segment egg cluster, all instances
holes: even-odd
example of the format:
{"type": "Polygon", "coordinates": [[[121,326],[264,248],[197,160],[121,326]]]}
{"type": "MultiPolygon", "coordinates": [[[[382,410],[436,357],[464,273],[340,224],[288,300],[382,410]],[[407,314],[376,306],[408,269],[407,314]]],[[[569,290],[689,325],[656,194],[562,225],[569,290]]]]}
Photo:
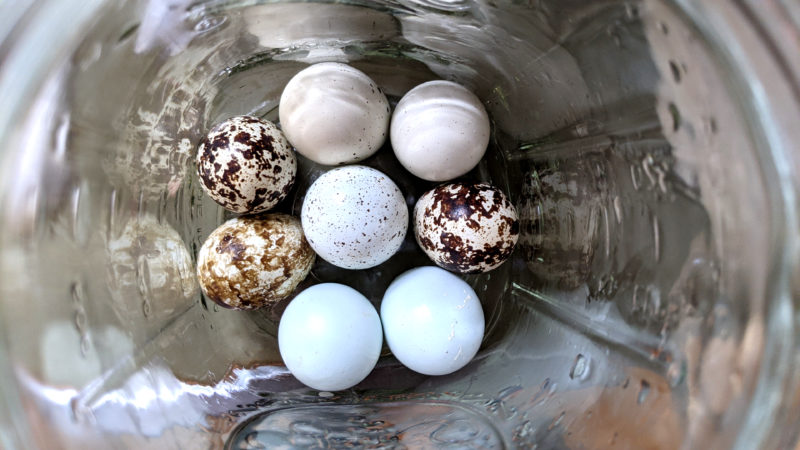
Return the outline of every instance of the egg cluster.
{"type": "Polygon", "coordinates": [[[437,266],[415,267],[396,278],[384,293],[379,313],[364,295],[345,285],[334,283],[316,284],[295,295],[281,317],[278,334],[279,349],[286,366],[296,378],[311,388],[328,391],[346,389],[362,381],[377,364],[384,338],[395,357],[408,368],[426,375],[444,375],[463,368],[476,354],[484,336],[484,317],[479,297],[457,273],[480,273],[495,269],[510,257],[519,233],[515,207],[500,189],[485,183],[451,181],[468,173],[482,160],[490,139],[490,119],[478,97],[462,86],[448,81],[432,81],[413,88],[392,109],[384,93],[368,75],[346,64],[321,62],[299,72],[287,83],[279,103],[280,125],[249,116],[233,117],[213,127],[198,147],[196,166],[202,188],[217,203],[240,216],[226,222],[210,234],[198,253],[197,273],[204,295],[224,307],[246,310],[272,306],[291,295],[313,268],[316,255],[340,269],[361,270],[378,266],[396,254],[404,242],[410,218],[417,244],[437,266]],[[388,138],[398,162],[412,175],[430,182],[446,182],[421,195],[410,214],[406,196],[390,177],[375,168],[353,164],[373,156],[388,138]],[[298,171],[294,151],[321,165],[336,166],[318,177],[304,193],[299,219],[286,214],[268,212],[288,196],[298,171]]]}

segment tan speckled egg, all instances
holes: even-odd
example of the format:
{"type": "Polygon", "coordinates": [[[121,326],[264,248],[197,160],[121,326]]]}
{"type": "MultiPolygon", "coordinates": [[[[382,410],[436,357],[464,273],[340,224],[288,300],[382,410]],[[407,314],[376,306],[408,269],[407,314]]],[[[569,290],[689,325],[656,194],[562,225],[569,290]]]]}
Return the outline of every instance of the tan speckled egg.
{"type": "Polygon", "coordinates": [[[203,188],[212,199],[228,210],[239,213],[257,213],[269,210],[286,197],[293,184],[297,168],[296,158],[288,142],[279,129],[270,122],[247,116],[237,116],[222,122],[214,127],[200,143],[196,158],[197,171],[203,188]]]}
{"type": "Polygon", "coordinates": [[[291,294],[297,286],[308,274],[315,260],[315,254],[305,239],[299,219],[283,214],[268,214],[262,216],[234,218],[224,223],[209,236],[198,253],[197,269],[199,282],[204,294],[210,299],[227,308],[247,310],[270,306],[291,294]]]}
{"type": "Polygon", "coordinates": [[[515,208],[502,191],[488,184],[454,183],[440,186],[424,194],[417,202],[414,212],[415,234],[417,242],[423,250],[437,265],[448,270],[464,273],[477,273],[490,271],[501,265],[512,253],[519,235],[519,227],[515,208]]]}

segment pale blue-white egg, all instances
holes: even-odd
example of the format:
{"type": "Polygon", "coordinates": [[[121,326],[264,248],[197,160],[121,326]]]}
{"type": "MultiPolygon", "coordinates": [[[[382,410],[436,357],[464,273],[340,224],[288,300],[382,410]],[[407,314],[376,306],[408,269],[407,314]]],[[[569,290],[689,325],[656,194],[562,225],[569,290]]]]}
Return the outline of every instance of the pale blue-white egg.
{"type": "Polygon", "coordinates": [[[309,387],[323,391],[335,391],[349,388],[359,383],[372,371],[379,357],[383,339],[380,319],[373,305],[359,292],[347,286],[334,283],[324,283],[307,288],[291,301],[280,320],[278,335],[279,351],[286,366],[297,379],[309,387]]]}
{"type": "Polygon", "coordinates": [[[431,266],[412,269],[402,274],[393,281],[384,295],[381,306],[381,318],[387,343],[395,357],[405,366],[417,372],[428,375],[445,375],[461,369],[476,355],[483,337],[485,324],[481,304],[474,290],[459,277],[443,269],[431,266]]]}

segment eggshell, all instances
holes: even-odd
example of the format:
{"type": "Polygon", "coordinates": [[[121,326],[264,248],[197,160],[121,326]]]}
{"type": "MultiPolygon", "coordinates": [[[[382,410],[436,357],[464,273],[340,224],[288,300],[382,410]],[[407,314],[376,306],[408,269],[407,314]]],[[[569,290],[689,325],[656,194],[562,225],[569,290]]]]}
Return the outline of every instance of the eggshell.
{"type": "Polygon", "coordinates": [[[515,208],[500,189],[487,184],[454,183],[440,186],[424,194],[419,199],[414,210],[415,236],[418,243],[425,253],[439,266],[449,270],[464,273],[487,272],[501,265],[512,253],[519,235],[519,227],[515,208]]]}
{"type": "Polygon", "coordinates": [[[451,373],[463,367],[476,355],[483,337],[485,324],[481,304],[474,290],[456,275],[436,267],[419,267],[403,273],[392,282],[384,295],[381,306],[381,318],[387,343],[395,356],[403,364],[414,371],[428,375],[442,375],[451,373]]]}
{"type": "Polygon", "coordinates": [[[380,171],[364,166],[347,166],[329,171],[318,178],[307,191],[302,208],[301,217],[304,231],[311,246],[319,256],[334,265],[348,269],[363,269],[375,266],[389,259],[401,246],[407,231],[409,213],[402,193],[392,180],[380,171]]]}
{"type": "Polygon", "coordinates": [[[335,165],[358,162],[374,154],[386,140],[390,115],[390,109],[387,99],[374,82],[364,73],[345,64],[329,62],[312,65],[295,75],[286,86],[280,99],[279,114],[282,127],[289,141],[299,153],[315,162],[326,165],[335,165]]]}
{"type": "Polygon", "coordinates": [[[477,165],[486,151],[490,135],[490,126],[488,114],[479,99],[471,92],[462,86],[448,81],[438,80],[424,83],[410,90],[400,101],[396,107],[392,117],[390,134],[392,146],[396,156],[402,165],[410,172],[420,178],[431,181],[446,181],[465,174],[477,165]]]}
{"type": "Polygon", "coordinates": [[[234,218],[224,223],[210,234],[198,253],[197,273],[202,290],[207,297],[220,305],[228,308],[248,310],[274,305],[277,301],[288,296],[307,275],[314,263],[315,255],[304,237],[300,221],[293,217],[283,214],[268,214],[263,216],[234,218]]]}
{"type": "Polygon", "coordinates": [[[335,391],[349,388],[360,382],[372,371],[379,357],[383,339],[380,319],[374,307],[363,295],[350,287],[334,283],[324,283],[307,288],[291,301],[281,318],[278,333],[278,342],[281,355],[287,367],[298,380],[312,388],[325,391],[335,391]]]}
{"type": "Polygon", "coordinates": [[[237,116],[222,122],[214,127],[201,142],[198,149],[196,160],[197,169],[203,189],[215,201],[228,210],[239,213],[257,213],[269,210],[286,197],[294,182],[297,166],[294,154],[280,130],[272,123],[248,116],[237,116]]]}

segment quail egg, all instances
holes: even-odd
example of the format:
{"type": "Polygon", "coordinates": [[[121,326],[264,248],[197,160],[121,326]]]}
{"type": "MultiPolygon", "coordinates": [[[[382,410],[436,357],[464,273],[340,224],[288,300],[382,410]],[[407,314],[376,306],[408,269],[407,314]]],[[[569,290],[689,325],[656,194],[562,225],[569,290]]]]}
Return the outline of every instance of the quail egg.
{"type": "Polygon", "coordinates": [[[198,279],[203,292],[208,298],[226,308],[249,310],[272,305],[291,294],[297,286],[308,274],[315,260],[315,254],[305,239],[299,219],[283,214],[267,214],[262,216],[247,216],[231,219],[212,232],[199,251],[197,266],[198,279]]]}
{"type": "Polygon", "coordinates": [[[355,165],[333,169],[320,176],[311,186],[306,193],[301,212],[302,225],[309,243],[319,256],[333,265],[347,269],[365,269],[381,264],[397,252],[402,244],[408,228],[408,209],[401,191],[389,177],[377,170],[364,166],[355,165]]]}
{"type": "Polygon", "coordinates": [[[479,99],[471,92],[462,86],[449,81],[438,80],[424,83],[410,90],[398,103],[392,116],[390,133],[392,146],[396,156],[402,165],[415,176],[430,181],[446,181],[465,174],[477,165],[486,151],[490,135],[490,124],[488,114],[479,99]]]}
{"type": "Polygon", "coordinates": [[[257,213],[269,210],[286,197],[294,182],[297,166],[294,154],[280,130],[270,122],[247,116],[237,116],[222,122],[214,127],[200,143],[196,158],[197,169],[203,189],[215,201],[228,210],[239,213],[257,213]]]}
{"type": "Polygon", "coordinates": [[[310,287],[302,292],[290,302],[281,318],[278,331],[278,343],[281,356],[287,367],[297,379],[311,388],[327,391],[336,391],[350,388],[364,379],[374,368],[380,355],[383,339],[380,319],[373,305],[359,292],[347,286],[334,283],[324,283],[310,287]]]}
{"type": "Polygon", "coordinates": [[[442,375],[451,373],[463,367],[476,355],[483,337],[485,325],[482,307],[474,290],[457,276],[441,268],[428,266],[412,269],[402,274],[391,283],[382,300],[380,313],[386,339],[390,349],[400,362],[414,371],[428,375],[442,375]]]}
{"type": "Polygon", "coordinates": [[[374,81],[362,72],[345,64],[329,62],[312,65],[293,77],[286,86],[280,99],[279,110],[280,121],[287,138],[299,153],[315,162],[325,165],[336,165],[358,162],[374,154],[386,140],[390,115],[389,103],[374,81]]]}
{"type": "Polygon", "coordinates": [[[414,208],[415,238],[425,253],[439,266],[452,271],[464,273],[487,272],[500,266],[512,253],[518,239],[519,227],[515,208],[502,191],[488,184],[454,183],[437,187],[420,197],[414,208]]]}

